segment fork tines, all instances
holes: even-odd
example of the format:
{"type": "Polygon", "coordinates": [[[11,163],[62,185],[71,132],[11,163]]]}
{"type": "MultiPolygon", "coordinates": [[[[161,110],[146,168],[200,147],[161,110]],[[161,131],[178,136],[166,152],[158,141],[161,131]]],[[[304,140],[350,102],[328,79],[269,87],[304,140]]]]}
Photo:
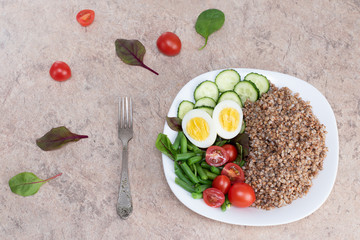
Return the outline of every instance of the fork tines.
{"type": "Polygon", "coordinates": [[[119,97],[119,127],[122,128],[131,128],[132,126],[132,101],[130,97],[119,97]]]}

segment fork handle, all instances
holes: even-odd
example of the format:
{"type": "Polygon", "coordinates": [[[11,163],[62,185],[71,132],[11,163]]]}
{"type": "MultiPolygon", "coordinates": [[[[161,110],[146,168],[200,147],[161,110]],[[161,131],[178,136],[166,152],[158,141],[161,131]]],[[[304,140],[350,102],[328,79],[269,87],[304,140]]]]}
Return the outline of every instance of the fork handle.
{"type": "Polygon", "coordinates": [[[133,209],[132,200],[130,189],[130,186],[128,172],[128,150],[127,145],[123,145],[122,158],[122,165],[121,176],[119,192],[118,200],[116,209],[119,216],[123,219],[127,219],[132,212],[133,209]]]}

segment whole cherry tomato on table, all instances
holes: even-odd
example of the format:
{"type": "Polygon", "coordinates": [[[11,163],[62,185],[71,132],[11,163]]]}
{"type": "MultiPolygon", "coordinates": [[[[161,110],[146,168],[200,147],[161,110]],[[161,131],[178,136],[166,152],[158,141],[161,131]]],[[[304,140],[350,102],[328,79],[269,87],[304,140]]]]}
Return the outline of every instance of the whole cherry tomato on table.
{"type": "Polygon", "coordinates": [[[221,146],[225,149],[229,156],[229,162],[232,162],[236,160],[238,154],[237,150],[235,146],[230,144],[224,144],[226,145],[221,146]]]}
{"type": "Polygon", "coordinates": [[[226,194],[230,188],[231,184],[230,180],[227,176],[223,175],[219,175],[213,180],[212,184],[212,188],[213,187],[220,190],[223,194],[226,194]]]}
{"type": "Polygon", "coordinates": [[[54,80],[59,81],[64,81],[70,78],[71,76],[71,70],[69,66],[64,62],[60,61],[55,61],[57,62],[54,62],[49,71],[50,75],[54,80]]]}
{"type": "Polygon", "coordinates": [[[225,149],[219,146],[211,146],[207,149],[205,159],[208,164],[212,166],[218,167],[224,165],[229,159],[229,157],[225,149]]]}
{"type": "Polygon", "coordinates": [[[173,56],[178,55],[181,49],[181,42],[178,36],[175,34],[171,32],[164,32],[157,40],[157,46],[160,52],[161,52],[166,55],[171,56],[173,56]]]}
{"type": "Polygon", "coordinates": [[[89,26],[94,20],[95,16],[95,12],[93,10],[87,9],[83,9],[85,10],[82,10],[77,14],[76,18],[80,25],[84,26],[89,26]]]}
{"type": "Polygon", "coordinates": [[[254,189],[249,185],[245,183],[234,183],[230,188],[228,192],[228,198],[231,204],[237,207],[249,207],[256,199],[254,189]]]}

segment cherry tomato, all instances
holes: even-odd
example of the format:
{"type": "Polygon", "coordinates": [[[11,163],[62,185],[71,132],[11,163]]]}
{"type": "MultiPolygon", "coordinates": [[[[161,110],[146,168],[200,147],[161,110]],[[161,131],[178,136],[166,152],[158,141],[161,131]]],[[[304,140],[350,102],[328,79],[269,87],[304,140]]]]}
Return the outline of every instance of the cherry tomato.
{"type": "Polygon", "coordinates": [[[54,80],[59,81],[64,81],[70,78],[71,76],[71,70],[69,66],[64,62],[60,61],[55,61],[57,62],[54,62],[49,71],[50,75],[54,80]]]}
{"type": "Polygon", "coordinates": [[[223,194],[226,194],[228,191],[231,185],[230,179],[227,176],[223,175],[219,175],[213,180],[212,184],[212,188],[213,187],[220,190],[223,194]]]}
{"type": "Polygon", "coordinates": [[[95,17],[95,13],[94,11],[89,9],[84,9],[86,10],[82,10],[77,14],[76,18],[80,25],[84,26],[89,26],[93,22],[95,17]]]}
{"type": "Polygon", "coordinates": [[[227,176],[230,180],[232,184],[239,182],[244,182],[245,180],[244,173],[241,167],[238,165],[234,163],[227,163],[224,167],[221,172],[221,175],[223,175],[227,176]]]}
{"type": "Polygon", "coordinates": [[[161,52],[166,55],[171,56],[173,56],[178,55],[181,49],[181,42],[178,36],[175,34],[171,32],[164,32],[157,40],[157,46],[160,52],[161,52]]]}
{"type": "Polygon", "coordinates": [[[217,146],[211,146],[207,149],[206,153],[206,157],[205,159],[208,164],[216,167],[224,165],[229,159],[229,157],[227,153],[224,148],[217,146]]]}
{"type": "Polygon", "coordinates": [[[225,195],[219,190],[215,188],[207,188],[207,189],[203,191],[203,198],[205,202],[208,206],[216,208],[221,206],[224,202],[225,200],[225,195]]]}
{"type": "Polygon", "coordinates": [[[254,190],[251,186],[245,183],[234,183],[230,188],[228,192],[228,198],[231,204],[237,207],[249,207],[255,200],[256,199],[254,190]]]}
{"type": "Polygon", "coordinates": [[[225,149],[229,156],[229,162],[232,162],[236,160],[238,154],[237,150],[235,146],[230,144],[224,144],[226,145],[221,146],[225,149]]]}

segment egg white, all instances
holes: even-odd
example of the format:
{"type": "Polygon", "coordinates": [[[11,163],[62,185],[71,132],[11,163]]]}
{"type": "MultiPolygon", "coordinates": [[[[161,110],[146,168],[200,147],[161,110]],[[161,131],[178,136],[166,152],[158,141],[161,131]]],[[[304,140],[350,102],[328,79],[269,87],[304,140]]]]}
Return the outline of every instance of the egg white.
{"type": "Polygon", "coordinates": [[[182,128],[185,135],[189,140],[192,143],[196,146],[200,148],[206,148],[211,146],[215,142],[217,135],[213,120],[208,113],[202,110],[198,109],[193,109],[186,113],[182,121],[182,128]],[[188,122],[195,117],[199,117],[204,119],[206,121],[209,126],[209,135],[205,140],[201,141],[199,141],[191,137],[187,131],[186,127],[188,122]]]}
{"type": "Polygon", "coordinates": [[[240,132],[243,119],[243,113],[241,108],[235,101],[229,100],[225,100],[219,103],[218,103],[214,109],[212,118],[218,135],[221,137],[225,139],[229,139],[233,138],[239,134],[240,132]],[[239,121],[238,125],[234,131],[228,131],[223,128],[220,123],[219,118],[220,112],[225,108],[231,108],[235,110],[239,113],[239,121]]]}

